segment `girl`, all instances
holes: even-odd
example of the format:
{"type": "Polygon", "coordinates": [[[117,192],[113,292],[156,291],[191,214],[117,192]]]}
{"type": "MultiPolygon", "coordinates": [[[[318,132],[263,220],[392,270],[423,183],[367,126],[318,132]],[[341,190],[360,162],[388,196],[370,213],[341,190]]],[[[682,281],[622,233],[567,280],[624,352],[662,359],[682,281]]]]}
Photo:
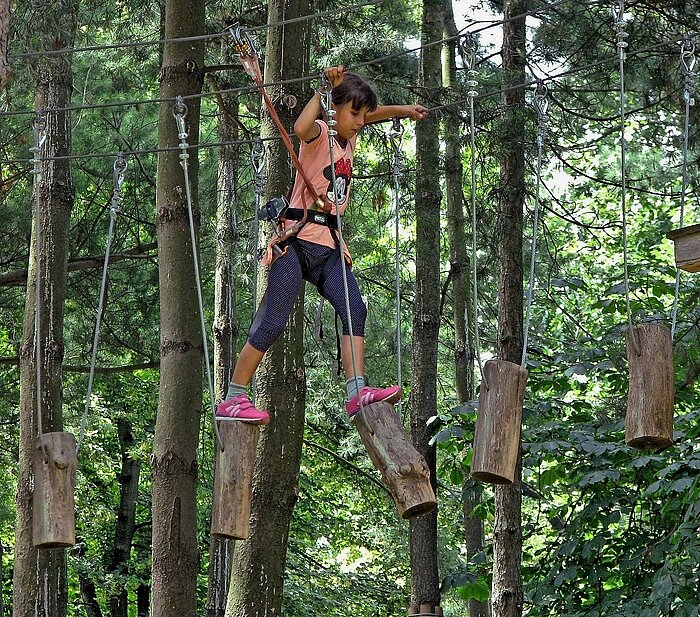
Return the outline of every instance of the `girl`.
{"type": "MultiPolygon", "coordinates": [[[[338,238],[335,228],[336,207],[343,215],[348,201],[356,137],[365,124],[401,117],[420,121],[429,111],[421,105],[379,105],[376,93],[362,77],[340,66],[325,69],[326,78],[332,87],[332,102],[336,119],[333,158],[335,173],[331,171],[328,125],[320,119],[322,108],[320,90],[313,95],[295,122],[294,132],[301,142],[299,157],[300,163],[317,194],[328,197],[333,206],[330,214],[314,213],[290,243],[291,247],[274,261],[270,269],[267,291],[233,371],[226,399],[217,405],[216,418],[222,420],[235,420],[258,424],[268,424],[270,414],[255,407],[246,394],[246,389],[265,353],[282,332],[291,313],[303,280],[314,284],[335,309],[342,320],[341,359],[346,379],[347,395],[346,410],[350,418],[363,406],[382,401],[396,403],[401,397],[401,387],[375,388],[365,386],[364,367],[364,329],[367,311],[351,269],[347,268],[347,281],[353,336],[351,337],[346,305],[341,261],[338,238]]],[[[293,222],[285,221],[287,226],[300,219],[305,202],[310,212],[315,207],[314,200],[303,179],[297,172],[288,210],[284,216],[293,222]]],[[[350,263],[348,248],[343,245],[342,250],[346,263],[350,263]]]]}

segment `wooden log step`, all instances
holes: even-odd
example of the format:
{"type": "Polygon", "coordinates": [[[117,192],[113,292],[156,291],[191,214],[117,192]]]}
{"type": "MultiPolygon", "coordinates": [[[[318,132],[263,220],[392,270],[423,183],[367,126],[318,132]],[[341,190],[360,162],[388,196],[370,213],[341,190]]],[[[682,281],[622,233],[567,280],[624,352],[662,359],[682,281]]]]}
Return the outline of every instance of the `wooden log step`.
{"type": "Polygon", "coordinates": [[[220,421],[218,426],[223,448],[217,447],[212,512],[211,535],[236,539],[247,539],[249,535],[253,472],[255,464],[256,450],[260,431],[259,426],[237,421],[220,421]]]}
{"type": "Polygon", "coordinates": [[[37,436],[34,443],[33,456],[34,485],[33,498],[33,543],[36,548],[47,549],[72,547],[75,543],[75,508],[74,493],[76,477],[77,461],[76,443],[73,434],[68,432],[51,432],[37,436]]]}
{"type": "Polygon", "coordinates": [[[481,385],[478,403],[477,419],[474,436],[471,475],[476,481],[498,484],[508,484],[513,483],[520,445],[522,409],[528,371],[512,361],[490,360],[484,364],[484,378],[481,385]]]}
{"type": "Polygon", "coordinates": [[[411,606],[408,610],[408,617],[443,617],[443,609],[438,605],[423,604],[419,606],[411,606]]]}
{"type": "Polygon", "coordinates": [[[414,447],[405,434],[398,415],[391,404],[383,402],[368,405],[353,416],[352,421],[356,427],[375,467],[380,473],[385,484],[391,493],[401,517],[407,519],[429,512],[436,507],[436,498],[431,484],[428,466],[424,459],[414,447]]]}
{"type": "Polygon", "coordinates": [[[676,266],[681,269],[690,272],[696,272],[700,271],[700,223],[675,230],[668,233],[666,236],[674,242],[674,251],[676,266]]]}
{"type": "Polygon", "coordinates": [[[673,445],[674,384],[674,368],[672,343],[670,329],[664,325],[656,323],[642,323],[631,327],[625,334],[630,376],[627,411],[625,418],[625,442],[636,449],[658,449],[673,445]]]}

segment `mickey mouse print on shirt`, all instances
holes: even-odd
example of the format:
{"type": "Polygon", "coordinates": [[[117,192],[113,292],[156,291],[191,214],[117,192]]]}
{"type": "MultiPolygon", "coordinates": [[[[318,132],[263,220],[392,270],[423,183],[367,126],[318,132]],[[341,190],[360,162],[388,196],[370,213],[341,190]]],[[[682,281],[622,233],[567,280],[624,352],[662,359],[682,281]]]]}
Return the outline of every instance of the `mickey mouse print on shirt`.
{"type": "Polygon", "coordinates": [[[333,179],[330,164],[323,171],[323,175],[329,182],[326,194],[329,200],[334,204],[341,207],[347,199],[350,185],[352,169],[352,164],[350,158],[342,158],[335,162],[335,187],[333,187],[333,179]]]}

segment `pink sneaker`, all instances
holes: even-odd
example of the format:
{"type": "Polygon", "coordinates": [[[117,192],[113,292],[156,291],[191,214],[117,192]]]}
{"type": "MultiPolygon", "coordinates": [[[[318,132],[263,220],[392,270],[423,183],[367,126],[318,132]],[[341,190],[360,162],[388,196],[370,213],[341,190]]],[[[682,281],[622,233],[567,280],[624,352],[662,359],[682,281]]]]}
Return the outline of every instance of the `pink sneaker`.
{"type": "Polygon", "coordinates": [[[360,410],[360,402],[359,397],[362,396],[362,405],[365,406],[373,403],[382,402],[387,402],[393,404],[398,402],[402,396],[402,392],[400,386],[393,386],[386,388],[375,388],[366,386],[361,389],[359,395],[354,396],[351,400],[346,402],[346,410],[350,419],[360,410]]]}
{"type": "Polygon", "coordinates": [[[252,403],[247,395],[243,393],[222,402],[217,405],[216,412],[216,420],[233,420],[260,425],[267,425],[270,419],[268,412],[257,409],[252,403]]]}

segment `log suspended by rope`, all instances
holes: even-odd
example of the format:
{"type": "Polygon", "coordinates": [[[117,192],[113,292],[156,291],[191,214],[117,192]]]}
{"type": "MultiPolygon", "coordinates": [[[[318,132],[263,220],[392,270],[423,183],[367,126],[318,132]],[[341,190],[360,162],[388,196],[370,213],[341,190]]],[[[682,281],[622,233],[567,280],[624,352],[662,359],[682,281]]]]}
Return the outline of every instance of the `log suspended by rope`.
{"type": "Polygon", "coordinates": [[[471,474],[474,479],[481,482],[497,484],[509,484],[514,481],[520,443],[522,410],[524,395],[528,374],[527,370],[515,363],[499,360],[490,360],[484,364],[484,375],[479,395],[477,419],[474,438],[471,474]]]}
{"type": "Polygon", "coordinates": [[[678,268],[688,272],[696,272],[700,271],[700,223],[675,230],[668,233],[666,236],[674,242],[674,252],[676,265],[678,268]]]}
{"type": "Polygon", "coordinates": [[[436,498],[430,480],[430,473],[425,460],[406,437],[398,415],[389,403],[381,402],[365,406],[362,410],[353,416],[352,420],[357,429],[373,463],[381,475],[394,500],[401,517],[407,519],[429,512],[436,507],[436,498]]]}
{"type": "Polygon", "coordinates": [[[252,481],[258,440],[260,431],[259,426],[236,421],[224,421],[219,423],[219,434],[223,448],[217,448],[212,511],[211,535],[246,540],[249,535],[252,488],[252,481]]]}
{"type": "Polygon", "coordinates": [[[74,494],[77,464],[76,442],[73,434],[66,432],[42,433],[36,437],[33,453],[34,486],[33,497],[33,543],[36,548],[48,549],[69,547],[75,545],[75,507],[74,494]]]}
{"type": "Polygon", "coordinates": [[[673,444],[674,374],[673,351],[670,329],[661,324],[651,323],[636,324],[628,329],[625,335],[630,374],[627,412],[625,419],[625,442],[636,449],[655,449],[667,447],[673,444]]]}

